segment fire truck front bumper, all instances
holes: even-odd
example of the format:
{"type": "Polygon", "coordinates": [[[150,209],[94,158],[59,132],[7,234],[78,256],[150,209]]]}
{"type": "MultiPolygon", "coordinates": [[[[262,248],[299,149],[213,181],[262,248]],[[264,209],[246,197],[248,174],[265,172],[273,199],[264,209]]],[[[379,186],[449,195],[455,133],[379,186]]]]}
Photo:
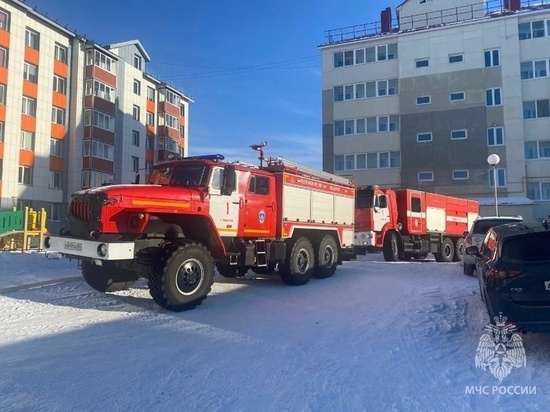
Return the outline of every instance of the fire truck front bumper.
{"type": "Polygon", "coordinates": [[[359,232],[355,232],[354,237],[354,243],[356,246],[365,247],[374,246],[375,244],[375,235],[373,231],[363,231],[359,232]]]}
{"type": "Polygon", "coordinates": [[[77,258],[88,258],[96,260],[129,260],[134,258],[134,242],[104,242],[57,236],[45,236],[43,246],[45,250],[58,252],[68,257],[77,258]]]}

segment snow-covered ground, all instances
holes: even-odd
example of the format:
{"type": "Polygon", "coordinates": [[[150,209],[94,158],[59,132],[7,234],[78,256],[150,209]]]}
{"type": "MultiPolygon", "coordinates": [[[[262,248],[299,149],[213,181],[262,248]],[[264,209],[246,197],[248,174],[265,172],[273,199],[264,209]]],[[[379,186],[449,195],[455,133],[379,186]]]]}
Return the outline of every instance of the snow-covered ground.
{"type": "Polygon", "coordinates": [[[475,352],[488,319],[479,298],[477,278],[463,276],[461,263],[437,263],[433,261],[386,263],[378,253],[341,265],[332,279],[314,280],[302,287],[286,287],[277,276],[261,277],[249,273],[245,279],[217,278],[211,294],[196,310],[179,313],[167,312],[154,304],[143,281],[128,291],[105,295],[91,290],[80,277],[77,262],[64,259],[47,259],[43,253],[1,252],[0,263],[0,410],[5,411],[364,411],[548,410],[550,398],[550,335],[522,335],[527,365],[513,370],[501,383],[491,372],[475,367],[475,352]]]}

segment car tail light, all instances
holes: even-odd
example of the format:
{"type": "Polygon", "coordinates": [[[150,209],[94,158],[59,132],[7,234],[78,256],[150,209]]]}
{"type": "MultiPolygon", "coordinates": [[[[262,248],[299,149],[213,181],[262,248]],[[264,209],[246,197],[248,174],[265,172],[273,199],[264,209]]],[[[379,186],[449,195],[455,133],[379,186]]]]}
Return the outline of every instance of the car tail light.
{"type": "Polygon", "coordinates": [[[501,279],[505,279],[514,277],[519,276],[522,272],[523,271],[511,270],[500,270],[493,268],[491,270],[491,275],[496,278],[501,279]]]}

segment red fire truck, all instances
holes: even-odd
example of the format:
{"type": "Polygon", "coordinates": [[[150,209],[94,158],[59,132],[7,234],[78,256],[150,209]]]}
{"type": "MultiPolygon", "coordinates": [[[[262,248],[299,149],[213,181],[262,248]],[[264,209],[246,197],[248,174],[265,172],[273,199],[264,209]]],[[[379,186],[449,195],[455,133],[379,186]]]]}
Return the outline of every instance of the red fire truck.
{"type": "Polygon", "coordinates": [[[355,187],[350,180],[278,157],[265,159],[263,154],[264,143],[250,146],[260,152],[260,167],[227,161],[220,155],[190,157],[155,165],[147,184],[110,185],[78,191],[71,196],[68,214],[68,230],[59,236],[48,236],[44,242],[45,249],[58,251],[69,257],[79,259],[83,277],[92,288],[104,292],[127,289],[139,278],[147,278],[151,295],[156,303],[169,310],[180,311],[194,308],[206,298],[214,281],[214,267],[222,276],[231,277],[242,275],[250,269],[257,273],[269,273],[277,267],[281,280],[290,285],[303,285],[312,277],[323,278],[332,276],[338,264],[353,258],[355,187]]]}
{"type": "Polygon", "coordinates": [[[383,189],[376,185],[356,189],[355,247],[358,254],[368,252],[382,251],[386,261],[407,260],[412,258],[422,259],[432,252],[437,262],[462,261],[463,255],[464,233],[479,213],[479,205],[477,201],[407,189],[383,189]]]}

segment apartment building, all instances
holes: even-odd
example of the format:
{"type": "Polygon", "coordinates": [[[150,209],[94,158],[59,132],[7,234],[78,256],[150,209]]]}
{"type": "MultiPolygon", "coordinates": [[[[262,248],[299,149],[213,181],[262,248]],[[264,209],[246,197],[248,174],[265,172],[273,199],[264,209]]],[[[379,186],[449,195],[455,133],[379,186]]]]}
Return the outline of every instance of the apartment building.
{"type": "Polygon", "coordinates": [[[359,185],[377,184],[384,186],[411,188],[489,201],[494,206],[495,184],[499,205],[521,204],[524,216],[536,218],[550,216],[550,1],[493,0],[405,0],[397,9],[397,19],[392,19],[390,8],[382,10],[380,22],[327,31],[326,43],[321,46],[323,79],[322,83],[323,169],[341,175],[352,176],[359,185]],[[494,166],[487,163],[490,154],[497,154],[501,161],[494,166]]]}
{"type": "Polygon", "coordinates": [[[28,206],[36,209],[45,208],[48,216],[47,228],[54,234],[64,227],[68,200],[73,191],[110,183],[133,183],[138,172],[143,183],[155,162],[188,154],[188,115],[191,98],[176,86],[160,79],[145,70],[150,57],[138,40],[102,46],[68,29],[37,12],[21,1],[1,0],[0,5],[0,211],[28,206]]]}

